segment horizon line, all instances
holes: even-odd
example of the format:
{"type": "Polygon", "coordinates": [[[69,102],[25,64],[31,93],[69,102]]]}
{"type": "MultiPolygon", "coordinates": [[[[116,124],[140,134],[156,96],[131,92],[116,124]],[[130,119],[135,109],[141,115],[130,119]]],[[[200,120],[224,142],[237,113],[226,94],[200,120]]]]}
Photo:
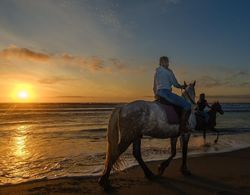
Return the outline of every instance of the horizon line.
{"type": "MultiPolygon", "coordinates": [[[[133,102],[133,101],[115,102],[117,101],[107,102],[93,102],[95,101],[91,102],[90,101],[88,102],[72,102],[66,101],[68,102],[59,101],[57,102],[0,102],[0,104],[126,104],[132,102],[133,102]]],[[[219,101],[220,103],[235,104],[239,103],[244,104],[250,104],[250,100],[248,101],[219,101]]],[[[153,100],[151,101],[149,102],[151,102],[155,101],[153,100]]],[[[150,101],[148,100],[143,100],[146,101],[150,101]]],[[[208,103],[212,103],[214,102],[210,102],[208,103]]]]}

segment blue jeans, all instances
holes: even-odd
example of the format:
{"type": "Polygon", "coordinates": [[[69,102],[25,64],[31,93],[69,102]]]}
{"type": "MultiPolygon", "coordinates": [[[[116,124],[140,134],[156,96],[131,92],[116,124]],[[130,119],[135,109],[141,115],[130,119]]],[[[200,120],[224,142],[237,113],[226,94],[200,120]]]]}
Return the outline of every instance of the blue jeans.
{"type": "Polygon", "coordinates": [[[161,89],[159,90],[158,90],[156,95],[157,95],[164,98],[169,102],[182,108],[187,111],[190,111],[191,109],[191,104],[184,99],[184,98],[177,95],[171,92],[170,90],[166,89],[161,89]]]}

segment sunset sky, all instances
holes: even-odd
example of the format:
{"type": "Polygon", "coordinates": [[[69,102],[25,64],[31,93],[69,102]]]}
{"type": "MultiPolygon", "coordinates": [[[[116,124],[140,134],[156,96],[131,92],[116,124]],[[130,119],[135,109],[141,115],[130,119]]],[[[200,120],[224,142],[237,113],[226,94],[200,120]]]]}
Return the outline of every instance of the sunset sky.
{"type": "Polygon", "coordinates": [[[152,88],[154,72],[160,56],[165,55],[170,57],[170,67],[176,74],[177,79],[181,84],[184,80],[188,82],[197,81],[197,93],[206,92],[208,101],[216,99],[226,102],[250,102],[250,0],[121,0],[0,0],[0,73],[1,77],[0,90],[0,102],[14,102],[19,101],[42,102],[124,102],[139,99],[151,100],[153,96],[152,88]]]}

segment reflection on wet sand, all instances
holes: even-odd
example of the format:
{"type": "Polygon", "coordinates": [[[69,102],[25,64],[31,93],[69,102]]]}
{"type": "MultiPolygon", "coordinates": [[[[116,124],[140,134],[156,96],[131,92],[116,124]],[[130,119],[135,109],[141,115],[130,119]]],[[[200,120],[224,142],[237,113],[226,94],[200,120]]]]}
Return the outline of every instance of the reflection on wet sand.
{"type": "Polygon", "coordinates": [[[19,158],[25,158],[27,157],[29,153],[26,146],[27,142],[27,134],[26,136],[27,131],[27,127],[25,125],[21,125],[21,126],[17,128],[16,136],[12,138],[14,139],[13,142],[13,147],[14,155],[19,158]]]}
{"type": "Polygon", "coordinates": [[[2,174],[5,177],[1,177],[1,171],[0,174],[0,185],[3,183],[17,183],[26,179],[29,179],[32,171],[31,170],[31,164],[27,162],[29,162],[31,156],[30,145],[30,138],[28,132],[30,128],[30,126],[24,125],[18,125],[20,126],[16,127],[14,131],[10,134],[9,141],[5,142],[6,144],[3,145],[2,149],[2,153],[3,157],[0,159],[0,163],[2,174]]]}

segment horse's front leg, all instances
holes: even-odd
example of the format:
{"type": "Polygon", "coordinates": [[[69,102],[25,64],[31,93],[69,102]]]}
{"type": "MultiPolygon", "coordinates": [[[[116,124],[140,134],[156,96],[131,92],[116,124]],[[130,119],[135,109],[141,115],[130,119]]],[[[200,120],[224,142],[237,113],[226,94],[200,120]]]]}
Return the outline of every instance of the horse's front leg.
{"type": "Polygon", "coordinates": [[[176,149],[177,137],[175,138],[171,138],[171,156],[166,160],[161,163],[158,169],[158,174],[161,175],[162,175],[164,171],[174,157],[175,157],[176,153],[176,149]]]}
{"type": "Polygon", "coordinates": [[[206,128],[204,126],[203,131],[203,136],[204,146],[206,143],[206,128]]]}
{"type": "Polygon", "coordinates": [[[190,133],[183,133],[185,134],[181,134],[180,141],[181,141],[182,149],[182,162],[181,171],[183,175],[191,175],[191,172],[188,170],[187,165],[187,158],[188,144],[190,136],[190,133]]]}
{"type": "Polygon", "coordinates": [[[217,136],[215,140],[214,141],[215,145],[218,141],[219,137],[219,132],[215,127],[214,130],[217,134],[217,136]]]}
{"type": "Polygon", "coordinates": [[[136,139],[133,143],[133,154],[136,159],[143,170],[145,175],[148,179],[152,179],[154,176],[154,175],[146,165],[142,158],[141,153],[141,138],[136,139]]]}

